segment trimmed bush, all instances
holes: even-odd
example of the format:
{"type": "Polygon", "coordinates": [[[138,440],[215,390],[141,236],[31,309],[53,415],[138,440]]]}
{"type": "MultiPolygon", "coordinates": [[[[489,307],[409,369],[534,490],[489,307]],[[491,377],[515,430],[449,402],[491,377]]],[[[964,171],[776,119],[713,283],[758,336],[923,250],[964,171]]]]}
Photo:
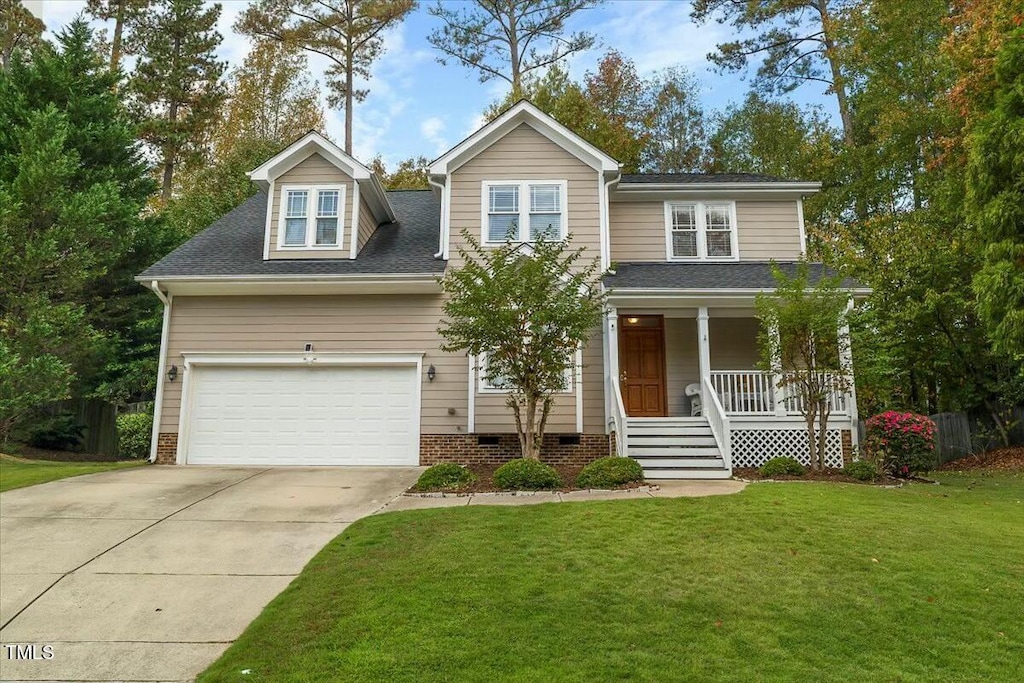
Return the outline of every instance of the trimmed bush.
{"type": "Polygon", "coordinates": [[[436,491],[453,490],[465,487],[476,481],[477,477],[473,472],[464,466],[456,463],[440,463],[429,467],[421,475],[412,489],[418,491],[436,491]]]}
{"type": "Polygon", "coordinates": [[[140,459],[148,457],[150,452],[153,418],[150,413],[129,413],[117,415],[117,430],[118,452],[119,457],[123,458],[140,459]]]}
{"type": "Polygon", "coordinates": [[[759,470],[761,475],[767,477],[784,475],[801,476],[805,474],[805,468],[794,458],[786,456],[770,458],[759,470]]]}
{"type": "Polygon", "coordinates": [[[643,481],[643,469],[638,462],[629,457],[609,456],[600,458],[586,465],[582,470],[576,480],[576,486],[580,488],[589,488],[608,489],[628,483],[643,481]]]}
{"type": "Polygon", "coordinates": [[[509,490],[541,490],[552,489],[562,486],[563,482],[558,474],[552,467],[537,460],[525,458],[520,458],[508,462],[499,467],[494,474],[494,482],[499,488],[509,490]]]}
{"type": "Polygon", "coordinates": [[[79,423],[73,413],[60,413],[55,415],[44,417],[31,427],[26,440],[30,446],[47,449],[71,451],[77,449],[81,444],[83,438],[85,426],[79,423]]]}
{"type": "Polygon", "coordinates": [[[880,463],[887,472],[898,477],[907,477],[932,469],[935,464],[935,423],[926,416],[908,412],[888,411],[869,418],[866,422],[867,447],[871,458],[880,463]]]}
{"type": "Polygon", "coordinates": [[[862,481],[877,481],[880,477],[880,473],[879,469],[875,463],[864,460],[858,460],[852,462],[844,467],[843,473],[855,479],[862,481]]]}

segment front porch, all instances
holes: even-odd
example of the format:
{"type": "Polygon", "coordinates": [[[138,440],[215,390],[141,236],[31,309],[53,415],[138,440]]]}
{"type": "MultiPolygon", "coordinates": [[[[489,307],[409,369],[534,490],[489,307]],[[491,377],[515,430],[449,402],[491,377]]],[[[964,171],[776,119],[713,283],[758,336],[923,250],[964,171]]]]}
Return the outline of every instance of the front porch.
{"type": "MultiPolygon", "coordinates": [[[[809,463],[809,451],[800,393],[793,387],[780,388],[773,374],[759,370],[758,323],[751,299],[728,307],[690,306],[651,308],[634,304],[612,308],[606,320],[609,427],[615,433],[618,452],[635,458],[642,463],[649,478],[727,478],[734,468],[758,467],[772,457],[787,455],[809,463]]],[[[856,440],[856,402],[853,390],[846,391],[836,376],[825,376],[834,389],[829,400],[830,414],[827,431],[826,466],[841,467],[856,440]]]]}

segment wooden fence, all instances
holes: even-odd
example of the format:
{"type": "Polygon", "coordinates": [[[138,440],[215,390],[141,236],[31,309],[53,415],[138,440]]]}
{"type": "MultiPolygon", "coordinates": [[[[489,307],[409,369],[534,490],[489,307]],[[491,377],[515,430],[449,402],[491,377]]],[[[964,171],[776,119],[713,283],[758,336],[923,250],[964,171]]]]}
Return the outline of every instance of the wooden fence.
{"type": "Polygon", "coordinates": [[[74,416],[76,422],[84,427],[83,436],[80,446],[81,452],[104,455],[112,457],[117,455],[117,428],[116,423],[117,407],[100,399],[72,399],[57,404],[51,409],[55,414],[68,413],[74,416]]]}

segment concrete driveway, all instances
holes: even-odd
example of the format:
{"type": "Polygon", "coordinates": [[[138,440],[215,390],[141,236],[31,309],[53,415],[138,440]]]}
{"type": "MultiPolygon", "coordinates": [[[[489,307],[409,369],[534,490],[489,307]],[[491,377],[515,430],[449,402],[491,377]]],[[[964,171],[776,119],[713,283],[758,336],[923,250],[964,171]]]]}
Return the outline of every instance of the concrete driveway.
{"type": "Polygon", "coordinates": [[[350,523],[382,508],[416,480],[417,468],[213,468],[152,466],[79,477],[0,494],[0,679],[67,681],[183,681],[192,679],[225,650],[273,597],[280,593],[320,549],[350,523]],[[35,645],[34,659],[17,659],[14,645],[35,645]],[[48,658],[41,646],[53,648],[48,658]]]}

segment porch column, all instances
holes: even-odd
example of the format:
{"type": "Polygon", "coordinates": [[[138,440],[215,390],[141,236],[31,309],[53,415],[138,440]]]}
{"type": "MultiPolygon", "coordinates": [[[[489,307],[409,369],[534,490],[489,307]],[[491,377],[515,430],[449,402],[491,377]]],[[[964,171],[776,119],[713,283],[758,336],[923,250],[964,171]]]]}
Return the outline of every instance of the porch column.
{"type": "Polygon", "coordinates": [[[710,374],[711,370],[710,363],[709,338],[708,309],[705,305],[705,307],[699,307],[697,319],[698,327],[698,349],[701,393],[703,405],[706,406],[710,405],[710,398],[707,394],[706,383],[705,379],[710,380],[710,374]]]}
{"type": "Polygon", "coordinates": [[[848,300],[846,312],[838,331],[839,355],[841,370],[849,383],[846,398],[851,427],[851,442],[854,447],[858,446],[859,439],[858,432],[858,425],[859,417],[857,407],[854,371],[852,359],[852,351],[848,318],[854,307],[854,302],[852,296],[848,300]]]}
{"type": "Polygon", "coordinates": [[[609,306],[606,313],[605,324],[606,331],[605,340],[605,392],[606,414],[606,430],[610,430],[615,400],[613,393],[616,389],[619,378],[619,370],[617,324],[618,315],[616,306],[609,306]]]}
{"type": "Polygon", "coordinates": [[[781,343],[779,331],[777,325],[772,325],[771,334],[774,340],[771,362],[772,366],[771,379],[776,416],[783,417],[787,415],[785,403],[785,393],[783,389],[779,384],[782,378],[782,364],[780,351],[781,343]]]}

